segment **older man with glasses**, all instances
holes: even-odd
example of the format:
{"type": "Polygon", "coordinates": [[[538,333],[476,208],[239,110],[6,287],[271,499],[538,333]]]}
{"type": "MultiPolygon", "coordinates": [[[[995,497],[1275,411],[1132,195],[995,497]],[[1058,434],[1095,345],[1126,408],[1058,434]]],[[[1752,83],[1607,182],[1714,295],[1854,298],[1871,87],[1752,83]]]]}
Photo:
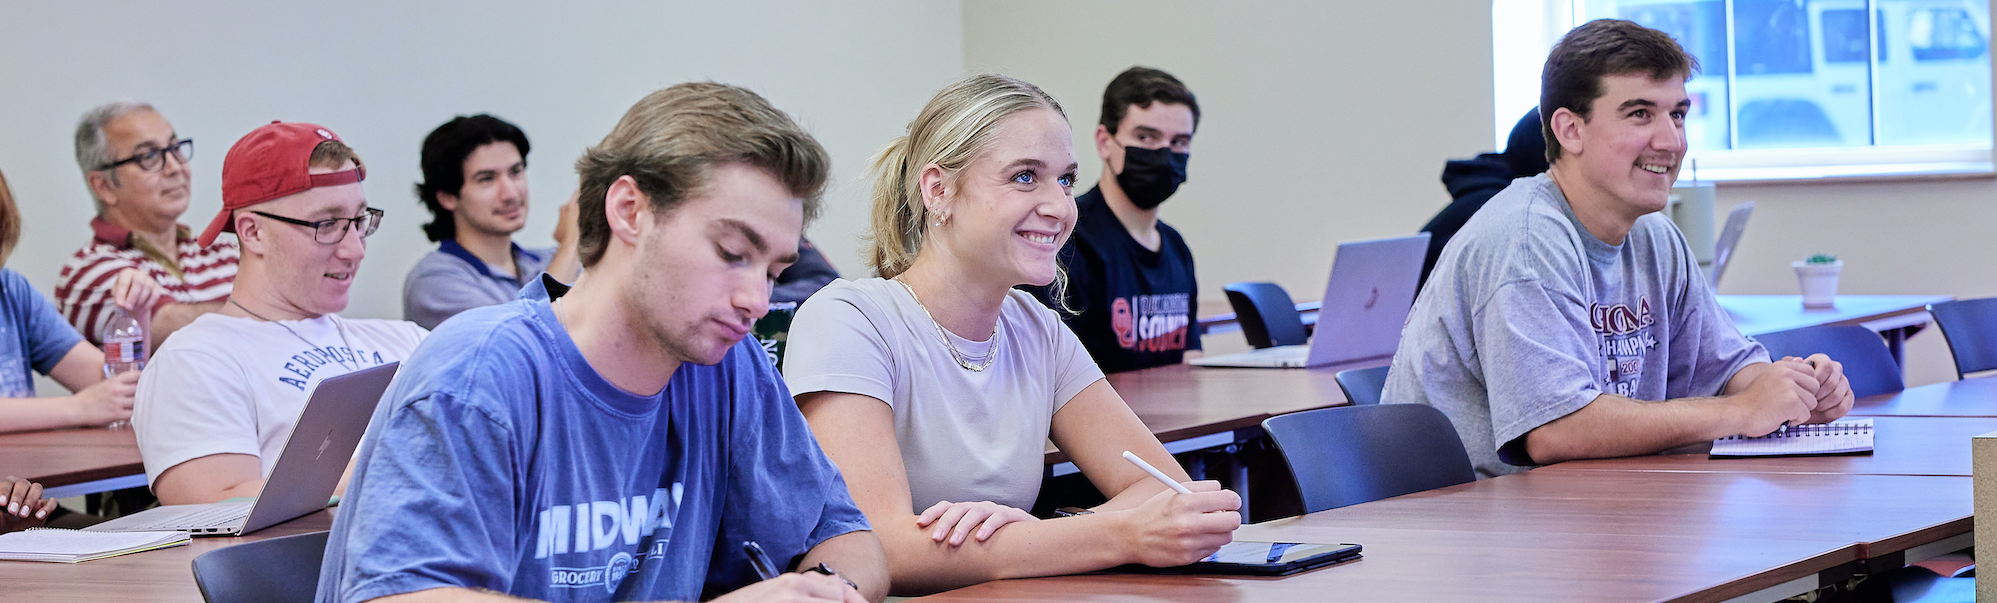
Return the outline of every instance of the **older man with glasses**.
{"type": "Polygon", "coordinates": [[[161,284],[165,293],[151,310],[150,338],[155,345],[203,314],[218,310],[232,288],[240,253],[234,240],[203,246],[179,220],[188,207],[191,173],[187,165],[194,155],[194,140],[183,138],[165,118],[148,103],[121,100],[92,109],[82,117],[75,133],[75,155],[98,212],[90,223],[93,238],[62,267],[55,292],[59,313],[92,343],[101,344],[104,329],[115,313],[112,295],[117,273],[134,268],[161,284]]]}
{"type": "Polygon", "coordinates": [[[195,319],[162,347],[140,380],[132,419],[152,491],[166,504],[205,503],[258,494],[312,388],[326,378],[405,359],[428,332],[408,321],[344,319],[336,314],[347,307],[350,288],[366,250],[366,240],[378,227],[385,212],[368,206],[361,183],[367,173],[359,156],[328,129],[314,124],[275,122],[252,131],[230,149],[223,165],[223,208],[197,242],[206,248],[223,233],[234,233],[242,252],[233,292],[219,311],[195,319]]]}

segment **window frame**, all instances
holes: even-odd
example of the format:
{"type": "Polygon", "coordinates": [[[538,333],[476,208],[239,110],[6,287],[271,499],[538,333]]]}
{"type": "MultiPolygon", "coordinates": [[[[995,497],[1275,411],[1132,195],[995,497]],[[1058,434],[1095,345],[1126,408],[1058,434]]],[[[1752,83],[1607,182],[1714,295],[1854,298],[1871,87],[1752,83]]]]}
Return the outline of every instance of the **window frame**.
{"type": "MultiPolygon", "coordinates": [[[[1836,179],[1882,180],[1997,177],[1997,164],[1991,143],[1878,145],[1875,138],[1881,123],[1878,89],[1881,57],[1868,53],[1868,99],[1872,114],[1869,124],[1876,141],[1872,145],[1775,149],[1696,149],[1690,152],[1680,179],[1732,182],[1779,182],[1836,179]]],[[[1587,15],[1587,0],[1492,0],[1495,143],[1501,149],[1520,114],[1538,102],[1540,68],[1548,50],[1569,29],[1588,20],[1614,15],[1587,15]]],[[[1734,52],[1730,25],[1727,65],[1704,65],[1704,77],[1727,77],[1727,107],[1721,110],[1732,142],[1737,146],[1739,101],[1734,81],[1734,52]]],[[[1877,38],[1894,33],[1879,29],[1880,0],[1863,0],[1872,48],[1879,49],[1877,38]]],[[[1983,45],[1986,58],[1992,52],[1989,25],[1985,24],[1983,45]]],[[[1997,141],[1997,102],[1992,102],[1992,138],[1997,141]]],[[[1828,32],[1815,32],[1811,37],[1813,53],[1828,32]]],[[[1990,60],[1992,81],[1997,83],[1997,60],[1990,60]]]]}

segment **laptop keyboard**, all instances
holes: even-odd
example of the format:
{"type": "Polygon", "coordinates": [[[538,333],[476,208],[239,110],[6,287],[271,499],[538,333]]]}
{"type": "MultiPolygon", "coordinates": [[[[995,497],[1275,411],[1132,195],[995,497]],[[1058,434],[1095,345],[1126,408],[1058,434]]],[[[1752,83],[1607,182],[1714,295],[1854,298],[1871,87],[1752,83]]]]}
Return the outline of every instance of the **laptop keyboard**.
{"type": "Polygon", "coordinates": [[[235,505],[220,505],[175,517],[168,518],[128,528],[133,530],[156,529],[167,530],[224,526],[245,519],[252,509],[249,504],[237,504],[235,505]]]}

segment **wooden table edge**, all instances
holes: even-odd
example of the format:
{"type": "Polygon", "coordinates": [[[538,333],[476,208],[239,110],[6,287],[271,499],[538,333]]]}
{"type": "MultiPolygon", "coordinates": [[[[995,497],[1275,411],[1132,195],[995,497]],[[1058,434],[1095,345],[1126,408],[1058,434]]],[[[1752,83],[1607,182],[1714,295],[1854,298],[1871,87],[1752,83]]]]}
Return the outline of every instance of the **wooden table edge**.
{"type": "MultiPolygon", "coordinates": [[[[1153,432],[1154,437],[1163,443],[1234,431],[1248,427],[1259,427],[1262,421],[1275,416],[1264,412],[1253,416],[1242,417],[1221,422],[1188,427],[1162,432],[1153,432]]],[[[1044,463],[1049,466],[1072,461],[1063,451],[1055,449],[1044,452],[1044,463]]]]}
{"type": "Polygon", "coordinates": [[[1831,569],[1860,560],[1860,545],[1855,543],[1836,549],[1830,550],[1804,560],[1746,576],[1746,577],[1666,600],[1670,603],[1718,603],[1744,596],[1797,579],[1814,576],[1831,569]]]}
{"type": "Polygon", "coordinates": [[[1550,470],[1561,473],[1582,471],[1593,472],[1685,473],[1762,474],[1797,475],[1876,475],[1887,476],[1968,478],[1968,475],[1945,473],[1881,473],[1826,470],[1787,470],[1741,469],[1705,470],[1697,469],[1641,468],[1610,466],[1585,466],[1565,467],[1562,463],[1539,468],[1535,470],[1550,470]]]}
{"type": "Polygon", "coordinates": [[[1861,559],[1873,559],[1900,552],[1923,545],[1942,541],[1959,535],[1972,533],[1974,528],[1974,515],[1961,518],[1919,529],[1872,543],[1859,543],[1859,555],[1861,559]]]}
{"type": "Polygon", "coordinates": [[[25,479],[38,483],[47,488],[79,484],[134,475],[142,475],[146,472],[142,463],[132,463],[130,464],[97,468],[29,477],[25,479]]]}

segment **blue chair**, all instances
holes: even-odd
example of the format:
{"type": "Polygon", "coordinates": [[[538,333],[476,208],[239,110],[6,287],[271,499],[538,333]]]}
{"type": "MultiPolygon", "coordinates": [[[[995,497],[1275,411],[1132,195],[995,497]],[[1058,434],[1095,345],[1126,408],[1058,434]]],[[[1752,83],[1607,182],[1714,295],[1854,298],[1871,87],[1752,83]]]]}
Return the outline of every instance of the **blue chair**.
{"type": "Polygon", "coordinates": [[[1895,362],[1883,339],[1876,333],[1861,326],[1817,326],[1760,335],[1755,338],[1767,348],[1772,358],[1788,356],[1805,357],[1822,352],[1841,364],[1855,396],[1860,398],[1879,394],[1897,392],[1905,388],[1901,367],[1895,362]]]}
{"type": "Polygon", "coordinates": [[[192,569],[199,589],[207,603],[267,602],[272,603],[311,603],[315,598],[328,532],[322,531],[248,542],[208,552],[194,559],[192,569]]]}
{"type": "Polygon", "coordinates": [[[1468,454],[1453,425],[1441,411],[1423,404],[1389,404],[1325,408],[1271,417],[1262,424],[1283,455],[1296,480],[1306,513],[1341,507],[1474,481],[1475,475],[1468,454]]]}
{"type": "Polygon", "coordinates": [[[1354,405],[1372,405],[1380,403],[1384,388],[1389,366],[1380,366],[1371,368],[1340,371],[1335,377],[1346,398],[1354,405]]]}
{"type": "Polygon", "coordinates": [[[1231,283],[1224,286],[1224,290],[1234,311],[1245,338],[1253,348],[1262,348],[1284,345],[1297,345],[1307,343],[1308,336],[1295,305],[1286,291],[1274,283],[1259,282],[1255,283],[1231,283]]]}
{"type": "Polygon", "coordinates": [[[1927,308],[1948,344],[1955,362],[1959,380],[1966,374],[1997,368],[1997,297],[1936,303],[1927,308]]]}

